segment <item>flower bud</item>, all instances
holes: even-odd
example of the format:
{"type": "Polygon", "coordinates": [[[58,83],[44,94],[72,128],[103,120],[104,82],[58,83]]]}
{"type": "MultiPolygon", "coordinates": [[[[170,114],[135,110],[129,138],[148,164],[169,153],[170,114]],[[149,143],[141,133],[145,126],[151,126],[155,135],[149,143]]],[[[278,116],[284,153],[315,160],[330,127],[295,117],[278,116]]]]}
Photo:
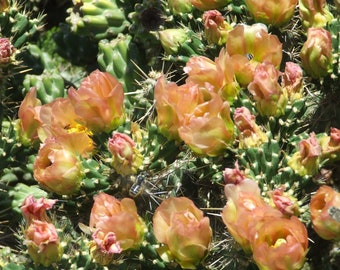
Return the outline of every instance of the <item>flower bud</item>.
{"type": "Polygon", "coordinates": [[[340,159],[340,129],[335,128],[331,128],[330,131],[330,136],[324,136],[320,138],[320,143],[322,150],[321,160],[325,160],[329,159],[331,161],[335,161],[340,159]]]}
{"type": "Polygon", "coordinates": [[[223,175],[225,184],[232,184],[236,185],[240,184],[243,180],[247,179],[247,177],[244,172],[239,169],[238,161],[236,161],[235,164],[235,168],[233,169],[229,168],[225,168],[224,172],[223,170],[223,175]]]}
{"type": "Polygon", "coordinates": [[[299,146],[299,151],[293,154],[293,155],[288,161],[288,165],[297,173],[301,176],[312,175],[316,174],[318,170],[319,164],[319,158],[321,154],[321,147],[316,137],[314,132],[310,133],[310,138],[300,141],[299,146]]]}
{"type": "Polygon", "coordinates": [[[284,187],[279,187],[281,188],[277,188],[269,193],[271,199],[270,204],[281,212],[284,216],[289,217],[294,215],[297,216],[300,214],[299,207],[297,199],[290,195],[286,192],[284,192],[284,187]]]}
{"type": "Polygon", "coordinates": [[[283,1],[269,0],[262,0],[258,1],[254,0],[246,0],[245,3],[251,16],[255,19],[255,21],[269,25],[272,25],[277,27],[281,26],[285,24],[290,20],[294,13],[295,8],[297,4],[298,0],[287,0],[283,1]]]}
{"type": "Polygon", "coordinates": [[[294,100],[299,99],[302,97],[303,84],[303,72],[300,66],[299,65],[292,62],[286,62],[285,67],[285,69],[282,78],[282,82],[281,84],[287,93],[290,100],[294,100]]]}
{"type": "Polygon", "coordinates": [[[198,9],[202,11],[210,10],[214,9],[218,9],[227,6],[231,1],[229,0],[191,0],[192,5],[196,7],[198,9]]]}
{"type": "Polygon", "coordinates": [[[335,219],[332,215],[332,209],[340,210],[340,193],[336,191],[332,188],[328,186],[321,186],[317,191],[312,197],[310,203],[311,220],[312,220],[313,227],[317,234],[322,238],[326,240],[333,240],[337,241],[340,240],[340,223],[339,219],[335,219]]]}
{"type": "Polygon", "coordinates": [[[264,62],[256,67],[253,81],[248,85],[249,92],[253,95],[256,105],[257,109],[261,115],[272,116],[279,116],[285,114],[286,105],[288,100],[287,95],[283,90],[279,84],[278,81],[280,74],[280,72],[276,69],[274,65],[268,62],[264,62]]]}
{"type": "Polygon", "coordinates": [[[112,165],[116,172],[124,176],[134,174],[136,174],[143,162],[143,157],[139,151],[136,147],[135,143],[128,135],[118,132],[114,132],[112,136],[108,142],[108,148],[112,156],[112,165]]]}
{"type": "Polygon", "coordinates": [[[124,92],[123,87],[119,81],[109,73],[95,70],[81,82],[79,89],[77,90],[71,87],[68,92],[68,96],[73,106],[75,111],[79,118],[79,122],[94,132],[110,132],[120,125],[124,118],[124,92]]]}
{"type": "Polygon", "coordinates": [[[175,15],[183,13],[190,13],[193,7],[191,3],[191,0],[167,0],[169,9],[170,9],[171,13],[175,14],[175,15]]]}
{"type": "Polygon", "coordinates": [[[327,4],[325,0],[299,0],[299,11],[301,19],[302,24],[305,28],[309,28],[314,27],[321,28],[326,26],[328,22],[329,22],[333,19],[333,15],[332,14],[329,10],[327,4]]]}
{"type": "Polygon", "coordinates": [[[205,29],[204,30],[205,36],[209,44],[210,43],[220,45],[225,44],[227,39],[228,33],[231,29],[232,31],[232,26],[227,22],[226,22],[224,18],[220,12],[216,10],[210,10],[203,13],[203,21],[205,29]]]}
{"type": "Polygon", "coordinates": [[[28,253],[36,264],[41,264],[45,267],[49,266],[53,263],[60,261],[63,253],[63,249],[59,242],[59,238],[56,230],[54,225],[45,221],[37,220],[33,220],[25,231],[25,242],[24,242],[28,249],[28,253]]]}
{"type": "Polygon", "coordinates": [[[166,30],[159,31],[159,36],[161,44],[165,52],[170,55],[172,54],[176,54],[181,44],[185,42],[188,38],[188,37],[185,30],[183,29],[164,29],[166,30]]]}
{"type": "Polygon", "coordinates": [[[307,39],[303,45],[300,54],[303,69],[313,78],[317,78],[324,77],[331,73],[333,68],[332,63],[332,41],[330,32],[322,28],[309,28],[307,34],[307,39]]]}
{"type": "MultiPolygon", "coordinates": [[[[9,64],[9,63],[13,61],[12,57],[15,51],[15,49],[8,38],[0,38],[0,66],[9,64]]],[[[0,8],[1,10],[1,6],[0,8]]]]}
{"type": "Polygon", "coordinates": [[[257,147],[268,141],[268,137],[266,135],[256,123],[255,120],[255,116],[251,114],[249,110],[245,107],[239,107],[241,108],[236,108],[233,117],[235,125],[239,132],[239,147],[242,149],[254,147],[257,147]]]}
{"type": "Polygon", "coordinates": [[[158,250],[162,258],[174,259],[180,264],[183,269],[195,269],[202,259],[207,255],[211,241],[212,235],[212,231],[210,227],[210,223],[208,217],[203,217],[203,212],[196,207],[192,201],[185,197],[171,197],[164,200],[155,211],[153,219],[153,227],[155,236],[158,241],[165,245],[158,250]]]}

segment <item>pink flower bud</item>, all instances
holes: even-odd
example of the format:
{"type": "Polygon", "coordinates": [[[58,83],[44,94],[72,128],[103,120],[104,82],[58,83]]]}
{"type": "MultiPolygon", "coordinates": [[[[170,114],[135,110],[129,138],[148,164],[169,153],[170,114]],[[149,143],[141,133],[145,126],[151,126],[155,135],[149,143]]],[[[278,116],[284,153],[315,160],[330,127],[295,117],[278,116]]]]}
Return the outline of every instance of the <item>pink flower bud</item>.
{"type": "Polygon", "coordinates": [[[310,207],[311,216],[313,227],[317,234],[322,238],[328,240],[340,240],[340,222],[334,218],[331,214],[332,212],[332,208],[339,210],[340,208],[340,193],[328,186],[321,186],[317,191],[311,198],[310,207]]]}
{"type": "Polygon", "coordinates": [[[321,147],[316,137],[314,132],[310,133],[310,138],[300,141],[299,146],[299,151],[293,154],[293,155],[288,161],[288,165],[297,173],[302,176],[313,175],[317,173],[319,165],[319,158],[321,154],[321,147]]]}
{"type": "Polygon", "coordinates": [[[174,259],[185,269],[195,269],[202,259],[207,255],[211,241],[212,233],[208,217],[203,217],[203,212],[196,207],[192,201],[185,197],[170,197],[172,198],[165,199],[156,210],[153,219],[153,226],[156,239],[165,245],[158,250],[162,258],[167,255],[168,259],[174,259]]]}
{"type": "Polygon", "coordinates": [[[318,78],[326,76],[332,72],[332,41],[330,32],[322,28],[309,28],[307,34],[307,39],[303,45],[300,54],[302,66],[307,73],[313,78],[318,78]]]}
{"type": "Polygon", "coordinates": [[[41,264],[46,267],[50,266],[53,263],[60,261],[62,256],[63,250],[59,242],[59,238],[56,230],[54,225],[45,221],[37,220],[32,220],[31,224],[28,227],[25,231],[25,243],[28,249],[28,253],[36,264],[41,264]]]}
{"type": "Polygon", "coordinates": [[[143,162],[143,157],[139,151],[136,147],[135,143],[128,135],[118,132],[114,132],[112,136],[108,142],[108,148],[111,154],[113,160],[111,164],[117,173],[125,176],[127,175],[136,174],[143,162]]]}
{"type": "Polygon", "coordinates": [[[235,125],[239,132],[239,147],[244,149],[245,148],[256,147],[268,141],[268,137],[266,135],[256,123],[255,120],[255,116],[251,114],[249,110],[245,107],[239,107],[241,108],[236,108],[233,117],[235,125]]]}
{"type": "Polygon", "coordinates": [[[284,269],[301,269],[304,264],[306,255],[308,250],[308,239],[307,230],[303,223],[299,219],[293,216],[290,219],[282,217],[271,217],[263,219],[257,230],[257,234],[256,237],[252,243],[253,257],[259,269],[281,270],[284,269]]]}
{"type": "Polygon", "coordinates": [[[325,0],[299,0],[299,11],[302,23],[305,28],[316,27],[321,28],[327,25],[327,23],[331,21],[333,19],[333,15],[332,14],[329,10],[327,4],[325,0]]]}
{"type": "Polygon", "coordinates": [[[204,31],[206,38],[209,43],[221,45],[226,43],[227,38],[228,34],[229,31],[232,30],[232,26],[227,22],[225,20],[221,13],[217,10],[210,10],[203,13],[203,19],[204,27],[205,27],[204,31]]]}
{"type": "Polygon", "coordinates": [[[47,199],[42,197],[42,198],[36,200],[33,196],[34,195],[30,195],[25,198],[25,199],[22,204],[21,209],[23,215],[26,221],[27,225],[31,224],[33,220],[47,221],[48,223],[50,220],[46,214],[46,210],[50,210],[57,200],[53,200],[47,199]]]}
{"type": "MultiPolygon", "coordinates": [[[[14,54],[15,50],[14,46],[13,46],[8,38],[0,38],[0,65],[4,65],[8,64],[12,61],[12,55],[14,54]]],[[[1,7],[2,4],[0,4],[0,10],[4,8],[4,7],[1,7]]],[[[6,5],[5,3],[5,8],[7,8],[6,5]]]]}
{"type": "Polygon", "coordinates": [[[29,145],[33,143],[38,141],[38,129],[42,123],[40,116],[41,103],[39,99],[37,99],[36,95],[37,91],[36,88],[31,88],[29,92],[26,95],[21,104],[19,108],[18,115],[17,127],[19,139],[24,145],[29,145]]]}
{"type": "Polygon", "coordinates": [[[276,69],[274,65],[268,62],[264,62],[256,67],[253,81],[248,85],[249,92],[253,95],[256,105],[257,109],[261,115],[272,116],[279,116],[285,113],[286,105],[288,100],[287,95],[283,90],[279,84],[278,81],[280,74],[280,72],[276,69]]]}
{"type": "Polygon", "coordinates": [[[129,198],[125,198],[120,201],[114,197],[104,193],[100,193],[94,197],[94,202],[90,216],[90,227],[94,228],[98,231],[94,235],[94,239],[97,243],[106,244],[112,244],[106,247],[98,245],[99,248],[104,248],[106,253],[111,249],[111,251],[123,251],[138,248],[143,241],[146,228],[146,226],[144,222],[138,214],[135,202],[129,198]]]}
{"type": "Polygon", "coordinates": [[[300,214],[299,207],[297,200],[297,199],[290,195],[286,192],[284,192],[284,187],[280,187],[270,192],[271,204],[283,214],[284,216],[289,217],[293,215],[297,216],[300,214]]]}
{"type": "Polygon", "coordinates": [[[124,92],[121,83],[109,73],[95,70],[81,82],[79,89],[77,90],[71,87],[68,92],[68,96],[70,99],[76,113],[80,119],[79,122],[94,132],[110,132],[120,125],[124,118],[124,92]]]}
{"type": "Polygon", "coordinates": [[[251,0],[246,0],[245,3],[251,15],[255,20],[255,21],[263,23],[268,25],[272,25],[277,27],[281,26],[285,24],[290,20],[294,13],[295,8],[299,0],[284,0],[286,1],[266,0],[259,1],[251,0]]]}
{"type": "Polygon", "coordinates": [[[238,161],[236,161],[235,164],[235,168],[231,169],[232,168],[225,168],[223,172],[223,175],[225,184],[232,184],[236,185],[240,184],[243,180],[247,179],[247,177],[245,173],[239,169],[238,161]]]}
{"type": "Polygon", "coordinates": [[[198,9],[202,11],[210,10],[214,9],[218,9],[227,6],[231,1],[229,0],[191,0],[192,5],[196,7],[198,9]]]}
{"type": "Polygon", "coordinates": [[[282,87],[286,90],[288,95],[291,100],[293,100],[301,98],[302,94],[303,86],[303,72],[300,66],[299,65],[292,62],[286,62],[285,67],[285,69],[282,78],[282,84],[281,82],[282,87]]]}

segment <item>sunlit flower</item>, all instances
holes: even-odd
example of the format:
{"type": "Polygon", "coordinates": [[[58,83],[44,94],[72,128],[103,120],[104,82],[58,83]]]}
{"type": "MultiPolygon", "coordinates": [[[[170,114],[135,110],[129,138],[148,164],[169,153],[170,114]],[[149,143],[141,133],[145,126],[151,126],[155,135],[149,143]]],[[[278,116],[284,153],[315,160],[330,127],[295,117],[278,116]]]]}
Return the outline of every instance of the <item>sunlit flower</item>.
{"type": "Polygon", "coordinates": [[[251,112],[245,107],[235,108],[234,116],[233,117],[235,125],[239,132],[239,147],[244,149],[245,148],[256,147],[268,141],[268,138],[261,128],[256,124],[255,120],[255,116],[251,114],[251,112]]]}
{"type": "Polygon", "coordinates": [[[225,20],[221,13],[217,10],[207,10],[209,11],[204,12],[203,16],[204,30],[205,36],[209,43],[211,43],[220,45],[225,44],[227,39],[228,33],[232,28],[232,26],[227,22],[225,20]]]}
{"type": "Polygon", "coordinates": [[[153,219],[153,227],[155,236],[158,241],[164,245],[158,251],[161,257],[165,260],[175,260],[185,269],[195,269],[202,259],[207,255],[211,241],[212,235],[212,231],[210,227],[210,223],[208,217],[204,217],[202,211],[197,208],[191,200],[185,197],[171,197],[164,200],[156,210],[153,219]]]}
{"type": "Polygon", "coordinates": [[[53,263],[60,261],[63,251],[63,249],[59,242],[59,238],[56,229],[54,225],[45,221],[39,220],[34,219],[25,231],[25,240],[24,242],[28,249],[28,253],[36,264],[41,264],[45,267],[49,266],[53,263]]]}
{"type": "Polygon", "coordinates": [[[317,191],[312,197],[310,203],[311,220],[312,220],[313,227],[317,234],[322,238],[328,240],[340,240],[340,221],[333,216],[332,215],[332,209],[339,212],[340,206],[340,193],[328,186],[321,186],[317,191]]]}
{"type": "Polygon", "coordinates": [[[274,65],[268,62],[264,62],[256,67],[253,81],[248,85],[248,90],[252,95],[255,101],[257,109],[261,115],[272,116],[279,116],[285,113],[286,105],[288,100],[287,93],[283,90],[278,81],[280,73],[274,66],[274,65]]]}
{"type": "Polygon", "coordinates": [[[332,72],[332,40],[330,32],[322,28],[309,28],[307,34],[307,39],[301,48],[300,55],[303,69],[312,77],[315,78],[325,77],[332,72]]]}
{"type": "Polygon", "coordinates": [[[108,148],[111,154],[113,159],[111,164],[117,173],[125,176],[127,175],[136,174],[139,168],[143,162],[143,157],[140,152],[136,147],[135,142],[127,135],[123,133],[114,132],[112,136],[108,142],[108,148]]]}
{"type": "Polygon", "coordinates": [[[295,8],[299,0],[288,0],[284,1],[268,0],[257,1],[253,0],[246,0],[245,3],[251,16],[255,19],[255,21],[269,25],[273,25],[277,27],[281,26],[285,24],[290,20],[294,13],[295,8]]]}
{"type": "Polygon", "coordinates": [[[191,3],[191,0],[167,0],[168,4],[168,6],[171,12],[176,15],[177,14],[186,13],[190,13],[193,7],[191,3]]]}
{"type": "Polygon", "coordinates": [[[214,9],[218,9],[227,6],[231,1],[229,0],[191,0],[192,5],[196,7],[198,9],[202,11],[210,10],[214,9]]]}
{"type": "Polygon", "coordinates": [[[321,28],[325,26],[329,22],[333,19],[333,14],[329,11],[328,6],[325,0],[299,0],[299,11],[301,19],[302,25],[306,28],[315,27],[319,27],[321,28]]]}
{"type": "Polygon", "coordinates": [[[55,204],[57,200],[53,200],[44,198],[44,197],[37,199],[34,198],[33,195],[28,195],[25,199],[22,204],[21,209],[23,215],[25,219],[27,225],[28,225],[34,220],[46,221],[49,222],[50,220],[45,211],[51,209],[54,204],[55,204]]]}
{"type": "Polygon", "coordinates": [[[80,159],[81,156],[87,156],[92,150],[93,146],[85,133],[71,133],[55,138],[54,137],[46,139],[46,140],[39,150],[38,154],[34,163],[34,176],[38,183],[48,190],[61,195],[71,195],[75,193],[79,190],[82,178],[84,174],[80,159]]]}
{"type": "Polygon", "coordinates": [[[167,83],[165,78],[162,75],[158,80],[155,87],[154,93],[155,101],[156,101],[155,105],[157,113],[157,124],[161,133],[170,139],[179,139],[178,133],[178,129],[182,122],[185,114],[191,113],[194,109],[199,103],[203,102],[203,98],[202,94],[199,90],[197,84],[186,83],[180,86],[173,82],[167,83]]]}
{"type": "Polygon", "coordinates": [[[334,128],[334,127],[330,129],[330,135],[328,136],[322,136],[320,139],[320,143],[322,150],[321,159],[324,160],[328,159],[331,161],[335,161],[340,159],[340,129],[334,128]]]}
{"type": "Polygon", "coordinates": [[[94,132],[110,132],[119,126],[122,122],[124,118],[124,94],[123,87],[115,77],[108,73],[95,70],[81,82],[79,89],[77,90],[71,87],[68,92],[68,97],[69,97],[77,115],[80,119],[80,123],[94,132]]]}
{"type": "Polygon", "coordinates": [[[245,86],[252,81],[252,73],[258,64],[264,62],[272,63],[277,68],[279,68],[282,58],[282,45],[277,36],[269,34],[267,28],[264,24],[258,23],[250,26],[249,25],[239,24],[235,26],[235,28],[228,33],[228,37],[226,45],[227,51],[233,60],[232,62],[236,76],[239,83],[245,86]]]}
{"type": "Polygon", "coordinates": [[[303,223],[299,219],[293,216],[290,219],[282,217],[271,218],[271,217],[262,219],[260,227],[259,225],[256,236],[252,244],[253,257],[260,270],[281,270],[292,269],[296,270],[301,269],[304,263],[306,254],[308,250],[308,239],[307,230],[303,223]]]}
{"type": "Polygon", "coordinates": [[[191,114],[186,115],[178,130],[180,138],[196,153],[201,155],[214,156],[221,154],[234,139],[234,125],[231,119],[230,112],[230,107],[228,102],[221,99],[218,95],[212,93],[212,97],[210,100],[198,105],[191,114]]]}
{"type": "Polygon", "coordinates": [[[25,146],[31,145],[33,143],[39,141],[38,134],[38,128],[41,126],[42,122],[40,118],[41,101],[37,97],[37,88],[31,88],[21,103],[18,113],[17,127],[19,139],[25,146]]]}
{"type": "Polygon", "coordinates": [[[319,158],[321,154],[321,147],[316,136],[314,132],[312,132],[309,138],[299,142],[299,151],[294,153],[292,157],[288,161],[288,165],[297,173],[302,176],[310,175],[314,175],[318,171],[319,163],[319,158]]]}
{"type": "Polygon", "coordinates": [[[286,91],[290,100],[294,100],[299,99],[302,97],[303,84],[303,72],[301,68],[298,64],[291,62],[286,62],[285,67],[284,73],[282,75],[282,81],[281,85],[286,91]]]}
{"type": "Polygon", "coordinates": [[[296,198],[286,192],[285,193],[285,189],[282,185],[282,187],[277,188],[269,193],[271,201],[270,200],[271,205],[280,211],[284,216],[289,217],[293,215],[297,216],[300,214],[298,202],[296,198]]]}
{"type": "Polygon", "coordinates": [[[96,230],[100,230],[94,235],[94,239],[98,243],[104,243],[98,240],[105,241],[114,245],[111,251],[124,251],[130,249],[135,249],[139,247],[143,240],[146,227],[140,216],[138,215],[136,206],[134,201],[129,198],[125,198],[120,201],[114,197],[102,192],[95,196],[94,197],[94,203],[91,212],[89,225],[96,230]]]}

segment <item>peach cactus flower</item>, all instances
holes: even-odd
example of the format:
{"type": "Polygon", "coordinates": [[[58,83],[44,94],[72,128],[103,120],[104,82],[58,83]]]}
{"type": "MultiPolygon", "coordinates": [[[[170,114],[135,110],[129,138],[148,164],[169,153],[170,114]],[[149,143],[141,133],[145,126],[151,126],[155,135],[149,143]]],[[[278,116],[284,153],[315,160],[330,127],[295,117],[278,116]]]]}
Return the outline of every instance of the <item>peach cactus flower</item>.
{"type": "Polygon", "coordinates": [[[251,112],[245,107],[239,107],[241,108],[236,108],[233,117],[235,125],[239,132],[239,147],[242,149],[259,146],[264,143],[268,141],[268,138],[261,128],[256,124],[255,120],[255,116],[251,114],[251,112]]]}
{"type": "Polygon", "coordinates": [[[248,91],[252,94],[256,104],[257,109],[261,115],[270,116],[279,116],[285,113],[286,105],[288,100],[287,93],[282,88],[278,82],[279,77],[281,74],[275,67],[272,63],[265,62],[260,64],[256,67],[253,81],[248,85],[248,91]]]}
{"type": "Polygon", "coordinates": [[[59,241],[59,238],[55,227],[53,224],[46,221],[34,219],[25,231],[25,239],[24,243],[28,249],[28,253],[36,264],[41,264],[45,267],[49,266],[53,263],[60,261],[63,253],[63,249],[59,241]]]}
{"type": "Polygon", "coordinates": [[[75,193],[79,190],[84,172],[83,171],[80,159],[81,156],[85,157],[92,152],[93,147],[92,142],[85,133],[71,133],[54,138],[48,138],[40,148],[33,167],[34,178],[45,188],[60,195],[71,195],[75,193]]]}
{"type": "Polygon", "coordinates": [[[158,251],[161,257],[165,260],[175,260],[185,269],[195,269],[202,259],[207,255],[211,241],[212,235],[212,231],[210,225],[209,218],[203,216],[203,212],[197,208],[191,200],[185,197],[171,197],[164,200],[155,211],[153,218],[153,227],[155,236],[158,241],[164,245],[158,251]]]}
{"type": "Polygon", "coordinates": [[[41,126],[42,122],[40,118],[41,101],[37,97],[37,88],[32,87],[26,95],[21,104],[19,108],[18,114],[18,118],[16,127],[18,132],[19,139],[23,145],[27,146],[35,142],[39,141],[38,134],[38,128],[41,126]]]}
{"type": "Polygon", "coordinates": [[[57,200],[53,200],[44,198],[44,197],[37,199],[35,199],[33,195],[28,195],[24,200],[21,207],[21,211],[25,219],[27,225],[31,223],[34,220],[38,220],[45,221],[49,222],[50,220],[45,211],[51,209],[54,204],[55,204],[57,200]]]}
{"type": "Polygon", "coordinates": [[[228,34],[229,31],[232,30],[232,26],[227,22],[225,20],[221,13],[217,10],[209,10],[203,13],[203,21],[205,29],[204,30],[205,36],[209,43],[221,45],[226,43],[227,38],[228,34]]]}
{"type": "Polygon", "coordinates": [[[340,129],[334,128],[334,127],[330,129],[330,135],[328,136],[322,136],[320,139],[320,144],[322,149],[322,153],[320,158],[323,160],[329,159],[331,161],[335,161],[340,159],[340,129]]]}
{"type": "Polygon", "coordinates": [[[81,82],[79,89],[77,90],[71,87],[68,92],[68,97],[69,97],[77,115],[80,119],[79,122],[94,132],[110,132],[120,125],[124,118],[124,94],[123,87],[115,77],[108,73],[95,70],[81,82]]]}
{"type": "Polygon", "coordinates": [[[290,100],[294,100],[299,99],[302,97],[303,84],[303,72],[301,68],[298,64],[291,62],[286,62],[285,67],[284,73],[282,75],[282,82],[281,84],[283,88],[284,88],[288,95],[290,100]]]}
{"type": "Polygon", "coordinates": [[[301,176],[311,175],[315,175],[317,173],[319,166],[319,161],[321,153],[321,147],[317,138],[314,132],[312,132],[309,138],[299,142],[299,151],[294,153],[292,157],[288,161],[288,165],[297,173],[301,176]]]}
{"type": "MultiPolygon", "coordinates": [[[[146,228],[145,224],[141,217],[138,215],[135,203],[131,198],[124,198],[120,201],[114,197],[102,192],[94,196],[94,203],[91,210],[89,226],[95,229],[94,240],[98,242],[99,240],[116,245],[112,247],[115,251],[135,249],[139,247],[143,240],[146,228]]],[[[101,244],[97,248],[103,248],[101,244]]]]}
{"type": "Polygon", "coordinates": [[[321,28],[326,26],[328,22],[329,22],[334,18],[331,12],[329,11],[328,6],[325,0],[299,0],[299,11],[301,19],[302,25],[306,28],[315,27],[319,27],[321,28]]]}
{"type": "Polygon", "coordinates": [[[239,24],[234,27],[234,29],[229,32],[226,47],[227,51],[233,60],[231,63],[233,66],[237,81],[242,85],[245,86],[251,82],[253,77],[253,73],[258,64],[266,61],[273,64],[277,68],[279,68],[282,58],[282,45],[277,36],[269,34],[267,28],[264,24],[259,23],[248,26],[250,25],[239,24]]]}
{"type": "Polygon", "coordinates": [[[191,114],[185,115],[183,122],[178,130],[180,138],[196,153],[200,155],[215,156],[221,154],[234,139],[234,125],[231,119],[230,112],[230,107],[228,101],[222,101],[221,97],[214,93],[211,93],[211,100],[198,105],[191,114]]]}
{"type": "Polygon", "coordinates": [[[340,208],[340,193],[328,186],[321,186],[317,191],[312,197],[310,203],[311,220],[312,220],[313,227],[317,234],[322,238],[328,240],[340,240],[340,221],[331,216],[332,208],[339,210],[340,208]]]}
{"type": "Polygon", "coordinates": [[[157,113],[157,124],[161,133],[165,136],[170,139],[179,139],[178,130],[183,120],[185,114],[192,112],[197,105],[203,102],[203,97],[201,92],[200,92],[197,84],[187,83],[180,86],[173,82],[167,83],[165,77],[162,75],[158,80],[154,89],[155,105],[157,113]]]}
{"type": "Polygon", "coordinates": [[[111,154],[113,159],[111,164],[118,174],[125,176],[127,175],[136,174],[143,162],[143,157],[137,148],[135,143],[128,135],[118,132],[114,132],[112,136],[108,142],[108,148],[111,154]]]}
{"type": "Polygon", "coordinates": [[[217,9],[227,6],[232,1],[228,0],[191,0],[192,5],[196,7],[198,9],[202,11],[217,9]]]}
{"type": "Polygon", "coordinates": [[[285,24],[290,20],[294,13],[295,7],[297,6],[298,0],[288,0],[284,1],[268,0],[264,1],[246,0],[245,3],[251,16],[258,22],[279,27],[285,24]]]}
{"type": "Polygon", "coordinates": [[[253,257],[260,270],[272,270],[301,269],[305,261],[305,257],[308,250],[308,239],[307,230],[304,224],[296,217],[292,216],[290,219],[277,217],[275,218],[271,217],[263,219],[260,226],[258,228],[255,239],[252,243],[253,257]]]}
{"type": "Polygon", "coordinates": [[[330,32],[322,28],[309,28],[307,34],[307,39],[303,45],[301,49],[300,54],[303,69],[313,78],[317,78],[324,77],[331,73],[333,68],[332,59],[332,40],[330,32]]]}

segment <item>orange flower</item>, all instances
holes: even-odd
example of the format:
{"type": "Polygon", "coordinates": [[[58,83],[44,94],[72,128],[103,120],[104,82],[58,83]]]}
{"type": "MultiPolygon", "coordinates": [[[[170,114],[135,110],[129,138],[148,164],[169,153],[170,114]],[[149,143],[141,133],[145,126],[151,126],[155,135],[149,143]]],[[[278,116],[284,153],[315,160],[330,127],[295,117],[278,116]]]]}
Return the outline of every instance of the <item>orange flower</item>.
{"type": "Polygon", "coordinates": [[[264,23],[268,25],[273,25],[277,27],[281,26],[285,24],[290,20],[294,13],[295,8],[299,0],[288,0],[284,1],[268,0],[257,1],[253,0],[246,0],[245,3],[252,17],[258,22],[264,23]]]}
{"type": "Polygon", "coordinates": [[[321,238],[328,240],[340,240],[340,222],[334,218],[331,214],[333,208],[339,210],[340,208],[340,193],[328,186],[321,186],[317,191],[311,198],[310,207],[311,216],[313,227],[314,229],[321,238]]]}
{"type": "Polygon", "coordinates": [[[308,245],[308,237],[306,228],[300,220],[294,216],[289,219],[281,217],[272,218],[272,217],[264,218],[258,228],[256,236],[252,243],[253,257],[260,270],[272,270],[301,269],[304,263],[308,245]]]}
{"type": "Polygon", "coordinates": [[[112,165],[116,171],[118,173],[125,176],[126,175],[136,174],[139,168],[143,162],[143,157],[136,147],[134,142],[128,135],[118,132],[114,132],[112,136],[108,142],[108,148],[112,156],[113,162],[112,160],[112,165]]]}
{"type": "Polygon", "coordinates": [[[120,125],[124,118],[124,92],[121,83],[109,73],[96,70],[82,81],[78,90],[71,87],[68,92],[68,97],[69,97],[77,115],[78,115],[82,124],[94,132],[110,132],[120,125]]]}
{"type": "Polygon", "coordinates": [[[38,128],[41,126],[42,122],[40,118],[41,101],[37,97],[37,89],[32,87],[23,100],[19,108],[18,115],[17,127],[18,133],[19,138],[23,145],[27,146],[39,140],[38,135],[38,128]]]}
{"type": "Polygon", "coordinates": [[[158,80],[155,87],[154,94],[156,102],[155,106],[157,111],[157,122],[160,132],[164,135],[170,139],[179,139],[178,130],[183,120],[184,115],[192,112],[197,105],[203,101],[203,97],[196,84],[186,84],[179,86],[175,83],[171,82],[167,83],[163,75],[158,80]]]}
{"type": "Polygon", "coordinates": [[[53,263],[60,261],[63,251],[62,247],[59,242],[59,238],[55,226],[51,223],[46,222],[48,221],[36,220],[34,219],[25,231],[25,240],[24,242],[28,249],[28,253],[36,264],[41,264],[46,267],[50,266],[53,263]]]}
{"type": "MultiPolygon", "coordinates": [[[[14,46],[11,43],[10,39],[3,37],[1,38],[0,39],[0,64],[1,66],[5,66],[9,64],[10,62],[14,61],[14,57],[13,56],[16,50],[14,46]]],[[[0,12],[2,12],[6,9],[8,8],[8,4],[5,2],[3,0],[1,4],[0,2],[0,12]]]]}
{"type": "Polygon", "coordinates": [[[265,62],[260,64],[256,67],[253,80],[248,86],[249,92],[253,95],[256,105],[257,109],[261,115],[272,116],[279,116],[285,113],[286,105],[288,100],[287,93],[281,87],[278,81],[280,74],[280,72],[276,69],[274,65],[268,62],[265,62]]]}
{"type": "Polygon", "coordinates": [[[46,214],[46,210],[50,210],[57,200],[53,200],[47,199],[42,197],[42,198],[36,200],[33,196],[34,195],[30,195],[25,198],[25,199],[22,204],[21,209],[23,215],[26,221],[27,226],[28,225],[34,220],[48,221],[50,220],[46,214]]]}
{"type": "Polygon", "coordinates": [[[203,212],[196,207],[192,201],[185,197],[170,197],[172,198],[165,199],[156,210],[153,219],[153,223],[154,233],[157,240],[165,245],[158,250],[161,257],[165,259],[167,257],[168,260],[174,259],[185,269],[195,269],[202,259],[207,255],[211,240],[212,234],[208,217],[203,217],[203,212]]]}
{"type": "Polygon", "coordinates": [[[46,139],[45,143],[40,148],[36,159],[34,163],[34,177],[42,186],[48,190],[61,195],[71,195],[75,193],[79,190],[83,175],[83,171],[80,160],[80,156],[86,156],[92,152],[93,147],[92,142],[85,133],[70,133],[54,138],[54,137],[46,139]]]}
{"type": "Polygon", "coordinates": [[[180,138],[196,153],[201,155],[216,156],[222,153],[233,140],[234,138],[234,125],[231,119],[230,112],[230,107],[227,101],[223,101],[218,95],[211,93],[211,99],[197,106],[191,114],[186,114],[184,120],[181,124],[181,126],[178,130],[180,138]]]}
{"type": "MultiPolygon", "coordinates": [[[[140,216],[138,215],[136,206],[134,201],[129,198],[125,198],[120,201],[114,197],[102,192],[94,197],[94,203],[91,212],[89,226],[98,230],[94,238],[95,242],[99,238],[103,241],[107,241],[108,243],[115,244],[116,251],[120,250],[117,245],[124,251],[130,249],[135,249],[139,247],[143,240],[146,227],[140,216]],[[114,232],[115,241],[113,241],[112,235],[109,234],[114,232]]],[[[103,248],[100,244],[98,248],[103,248]]]]}
{"type": "Polygon", "coordinates": [[[268,138],[261,128],[256,124],[255,120],[255,116],[251,114],[249,110],[245,107],[235,108],[234,116],[233,117],[235,125],[239,132],[239,146],[241,149],[260,146],[263,143],[268,141],[268,138]]]}
{"type": "Polygon", "coordinates": [[[214,9],[218,9],[227,6],[231,1],[229,0],[191,0],[192,5],[196,7],[198,9],[202,11],[210,10],[214,9]]]}
{"type": "Polygon", "coordinates": [[[318,171],[320,155],[321,155],[321,147],[318,141],[314,132],[310,133],[310,138],[300,141],[299,146],[299,151],[293,154],[293,155],[288,161],[288,165],[297,173],[302,176],[310,175],[314,175],[318,171]]]}

